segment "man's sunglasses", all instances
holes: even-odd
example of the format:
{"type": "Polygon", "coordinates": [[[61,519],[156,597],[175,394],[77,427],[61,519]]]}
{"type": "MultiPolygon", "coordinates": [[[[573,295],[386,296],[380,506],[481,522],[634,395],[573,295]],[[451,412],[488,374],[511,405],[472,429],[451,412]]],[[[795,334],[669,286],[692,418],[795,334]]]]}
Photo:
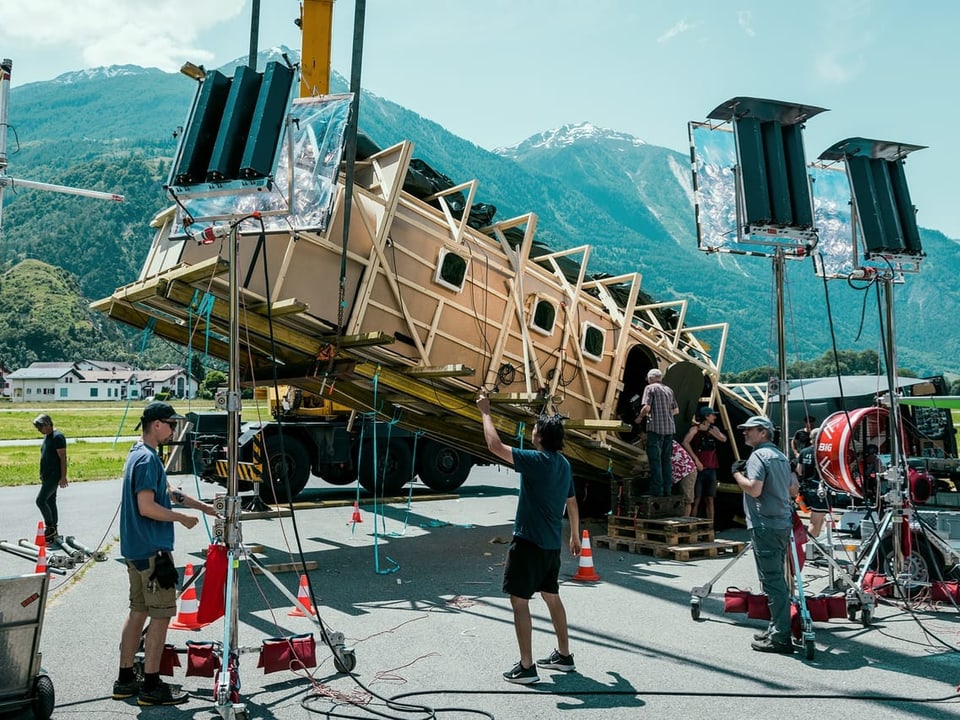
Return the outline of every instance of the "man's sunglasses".
{"type": "Polygon", "coordinates": [[[177,428],[177,421],[175,420],[161,420],[161,422],[168,425],[172,430],[176,430],[177,428]]]}

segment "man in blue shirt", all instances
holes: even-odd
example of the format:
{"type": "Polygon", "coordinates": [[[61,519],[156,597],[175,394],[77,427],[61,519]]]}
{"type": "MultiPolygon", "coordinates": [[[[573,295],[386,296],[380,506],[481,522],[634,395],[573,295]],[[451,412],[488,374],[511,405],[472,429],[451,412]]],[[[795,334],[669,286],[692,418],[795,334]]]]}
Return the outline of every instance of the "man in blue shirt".
{"type": "Polygon", "coordinates": [[[520,487],[513,539],[509,548],[504,573],[503,590],[510,595],[516,635],[521,657],[512,669],[503,673],[504,679],[511,683],[531,684],[539,681],[537,666],[571,673],[576,669],[570,649],[566,613],[559,595],[559,577],[563,514],[565,508],[570,521],[569,551],[575,556],[580,554],[579,514],[569,461],[561,454],[564,432],[561,418],[541,416],[532,432],[533,450],[511,448],[502,442],[491,417],[489,398],[482,390],[476,402],[481,415],[486,444],[492,454],[515,468],[520,474],[520,487]],[[528,602],[538,591],[548,608],[558,644],[551,655],[534,663],[532,651],[532,621],[528,602]]]}
{"type": "Polygon", "coordinates": [[[184,419],[166,402],[154,401],[146,406],[137,427],[142,430],[141,438],[130,451],[124,469],[120,524],[120,552],[126,561],[129,583],[130,610],[122,631],[119,674],[113,688],[113,699],[124,699],[137,695],[139,705],[170,705],[186,702],[189,695],[180,689],[160,681],[159,669],[169,621],[176,613],[176,599],[179,576],[173,561],[174,523],[178,522],[189,529],[198,523],[199,517],[172,510],[171,496],[178,504],[216,516],[214,507],[169,488],[164,467],[157,453],[158,446],[174,438],[178,420],[184,419]],[[148,616],[150,620],[144,640],[144,677],[142,686],[137,683],[133,667],[143,628],[148,616]]]}
{"type": "Polygon", "coordinates": [[[785,572],[786,555],[792,527],[792,498],[798,493],[798,486],[786,456],[773,444],[774,426],[766,416],[753,416],[737,428],[743,431],[745,443],[754,449],[746,461],[737,461],[732,468],[733,477],[744,493],[744,510],[752,542],[758,576],[770,608],[771,622],[767,630],[756,635],[751,647],[760,652],[790,654],[794,651],[791,636],[790,613],[791,602],[785,572]]]}

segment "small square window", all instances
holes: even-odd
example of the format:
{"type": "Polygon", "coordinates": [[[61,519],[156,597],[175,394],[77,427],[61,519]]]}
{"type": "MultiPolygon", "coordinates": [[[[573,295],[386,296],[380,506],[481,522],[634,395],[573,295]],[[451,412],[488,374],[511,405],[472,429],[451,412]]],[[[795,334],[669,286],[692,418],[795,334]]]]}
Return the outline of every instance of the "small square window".
{"type": "Polygon", "coordinates": [[[552,335],[556,320],[556,309],[553,303],[545,299],[538,298],[534,307],[530,323],[531,328],[545,335],[552,335]]]}
{"type": "Polygon", "coordinates": [[[435,282],[455,292],[461,292],[464,284],[469,261],[443,247],[440,252],[435,278],[435,282]]]}
{"type": "Polygon", "coordinates": [[[601,360],[603,356],[605,336],[605,331],[597,325],[586,321],[583,325],[581,343],[581,349],[585,356],[595,360],[601,360]]]}

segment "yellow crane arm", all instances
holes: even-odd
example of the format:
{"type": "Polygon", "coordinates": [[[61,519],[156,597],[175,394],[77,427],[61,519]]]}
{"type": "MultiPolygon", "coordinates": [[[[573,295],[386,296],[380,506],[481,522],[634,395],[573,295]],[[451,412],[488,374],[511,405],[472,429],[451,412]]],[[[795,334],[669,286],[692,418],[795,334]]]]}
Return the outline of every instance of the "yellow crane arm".
{"type": "Polygon", "coordinates": [[[301,78],[300,97],[309,97],[328,94],[331,67],[332,27],[333,8],[334,0],[302,0],[301,5],[300,25],[302,34],[301,39],[301,78]]]}

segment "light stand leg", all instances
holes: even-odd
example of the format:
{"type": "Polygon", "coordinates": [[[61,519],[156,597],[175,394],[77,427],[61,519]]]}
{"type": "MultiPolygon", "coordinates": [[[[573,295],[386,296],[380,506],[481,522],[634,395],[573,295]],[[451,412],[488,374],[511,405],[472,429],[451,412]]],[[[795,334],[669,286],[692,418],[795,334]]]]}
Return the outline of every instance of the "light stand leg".
{"type": "Polygon", "coordinates": [[[891,463],[886,473],[889,484],[889,509],[892,515],[892,530],[894,563],[892,571],[899,585],[899,579],[904,570],[904,560],[902,540],[904,532],[910,532],[909,523],[904,524],[904,499],[905,487],[903,471],[904,462],[900,441],[900,417],[897,388],[897,365],[893,278],[893,273],[886,273],[881,280],[884,294],[886,319],[886,338],[885,359],[890,401],[889,418],[890,422],[888,434],[890,447],[891,463]]]}
{"type": "Polygon", "coordinates": [[[779,446],[789,460],[790,452],[788,426],[789,410],[788,406],[789,396],[789,382],[787,375],[784,294],[784,273],[785,257],[782,249],[778,248],[774,255],[773,260],[777,307],[777,328],[779,389],[781,441],[779,446]]]}
{"type": "Polygon", "coordinates": [[[240,522],[241,506],[238,491],[238,467],[240,407],[239,369],[240,365],[239,340],[239,298],[238,233],[236,224],[232,224],[229,236],[229,377],[227,397],[228,421],[227,425],[228,461],[227,493],[225,499],[224,538],[227,548],[226,608],[220,677],[215,691],[216,711],[226,720],[246,716],[245,705],[239,703],[239,658],[238,635],[239,605],[239,577],[237,571],[242,543],[240,522]]]}

